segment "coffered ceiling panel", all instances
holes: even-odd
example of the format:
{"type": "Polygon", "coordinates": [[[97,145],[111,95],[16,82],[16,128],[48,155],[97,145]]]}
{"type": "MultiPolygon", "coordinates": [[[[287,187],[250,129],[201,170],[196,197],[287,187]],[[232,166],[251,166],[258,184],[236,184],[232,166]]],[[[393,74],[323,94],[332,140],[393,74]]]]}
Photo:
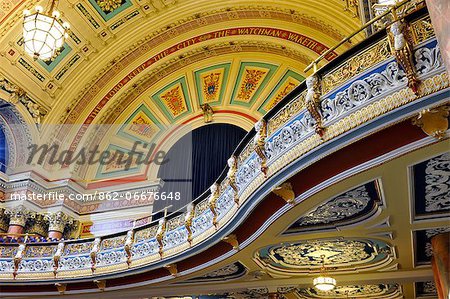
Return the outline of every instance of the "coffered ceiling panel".
{"type": "Polygon", "coordinates": [[[412,199],[414,203],[414,217],[417,219],[443,217],[448,217],[450,210],[450,152],[446,152],[438,156],[434,157],[412,166],[411,171],[412,175],[411,179],[412,191],[412,199]]]}
{"type": "Polygon", "coordinates": [[[332,229],[341,226],[349,225],[363,220],[373,215],[383,207],[383,203],[379,181],[375,180],[348,191],[333,198],[304,215],[297,220],[286,230],[285,234],[315,230],[332,229]]]}

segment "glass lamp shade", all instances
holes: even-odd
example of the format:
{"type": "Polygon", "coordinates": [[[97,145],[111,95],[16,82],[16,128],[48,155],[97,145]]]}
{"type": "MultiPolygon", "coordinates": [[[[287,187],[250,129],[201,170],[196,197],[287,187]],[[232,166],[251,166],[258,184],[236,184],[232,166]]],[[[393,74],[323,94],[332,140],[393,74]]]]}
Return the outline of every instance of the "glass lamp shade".
{"type": "Polygon", "coordinates": [[[51,16],[42,13],[42,10],[37,7],[35,14],[29,14],[29,12],[25,12],[23,23],[23,35],[25,52],[30,55],[35,59],[47,60],[53,57],[58,49],[59,49],[63,46],[66,35],[66,30],[69,27],[65,24],[61,24],[57,19],[60,13],[54,11],[51,16]]]}
{"type": "Polygon", "coordinates": [[[334,278],[321,276],[314,279],[313,282],[314,287],[320,291],[324,291],[324,292],[333,290],[334,289],[336,285],[336,281],[334,278]]]}

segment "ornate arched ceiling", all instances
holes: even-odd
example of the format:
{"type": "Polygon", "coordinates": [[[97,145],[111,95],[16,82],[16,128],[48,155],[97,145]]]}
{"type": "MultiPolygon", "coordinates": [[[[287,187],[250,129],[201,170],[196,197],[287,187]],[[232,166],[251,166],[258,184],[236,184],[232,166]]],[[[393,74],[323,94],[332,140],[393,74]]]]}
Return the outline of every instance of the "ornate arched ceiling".
{"type": "MultiPolygon", "coordinates": [[[[222,115],[229,114],[228,120],[246,129],[306,76],[303,72],[304,67],[316,57],[359,26],[360,20],[344,9],[346,4],[339,0],[324,3],[315,1],[277,1],[276,5],[271,1],[171,1],[167,0],[147,1],[125,0],[119,3],[113,1],[95,0],[72,1],[59,2],[63,19],[71,23],[70,37],[59,55],[52,62],[34,61],[23,52],[21,34],[21,14],[24,9],[34,7],[35,1],[7,3],[2,6],[0,37],[2,42],[0,72],[7,78],[25,90],[39,107],[41,127],[41,139],[55,138],[74,149],[86,133],[80,128],[64,126],[58,130],[45,124],[109,124],[133,122],[135,116],[158,125],[181,124],[197,119],[201,113],[199,105],[208,101],[216,112],[216,118],[219,122],[222,115]],[[116,8],[108,7],[107,3],[116,3],[116,8]],[[242,93],[247,82],[250,89],[242,93]]],[[[333,59],[338,53],[334,52],[327,56],[327,60],[333,59]]],[[[347,44],[339,51],[343,51],[351,45],[347,44]]]]}

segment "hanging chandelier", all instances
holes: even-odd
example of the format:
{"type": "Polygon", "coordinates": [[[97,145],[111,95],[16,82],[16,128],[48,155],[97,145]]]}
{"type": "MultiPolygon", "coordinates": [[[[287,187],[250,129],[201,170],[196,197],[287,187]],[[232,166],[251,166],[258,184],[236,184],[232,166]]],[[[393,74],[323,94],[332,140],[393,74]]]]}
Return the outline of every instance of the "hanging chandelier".
{"type": "Polygon", "coordinates": [[[336,281],[334,278],[330,277],[323,276],[319,276],[313,280],[313,284],[315,288],[321,291],[325,291],[324,292],[333,290],[334,289],[336,285],[336,281]]]}
{"type": "Polygon", "coordinates": [[[55,10],[56,4],[56,0],[52,0],[47,11],[45,12],[43,6],[35,6],[35,13],[32,13],[28,10],[24,10],[23,29],[24,48],[26,53],[30,55],[35,59],[48,60],[57,55],[58,50],[63,46],[65,38],[67,38],[67,31],[70,25],[66,22],[62,23],[59,19],[60,13],[55,10]]]}
{"type": "Polygon", "coordinates": [[[333,290],[336,286],[336,281],[334,278],[326,276],[325,260],[325,256],[321,255],[322,260],[321,275],[318,277],[313,279],[313,284],[314,286],[317,290],[325,292],[333,290]]]}

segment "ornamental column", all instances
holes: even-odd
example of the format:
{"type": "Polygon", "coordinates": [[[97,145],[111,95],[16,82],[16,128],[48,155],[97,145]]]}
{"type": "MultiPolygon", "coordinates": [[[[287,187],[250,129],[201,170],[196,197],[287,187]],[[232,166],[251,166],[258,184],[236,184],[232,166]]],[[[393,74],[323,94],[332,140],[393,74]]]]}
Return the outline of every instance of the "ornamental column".
{"type": "Polygon", "coordinates": [[[60,211],[57,211],[59,212],[46,214],[45,216],[45,220],[48,221],[49,226],[48,227],[48,237],[50,238],[61,239],[63,235],[63,233],[67,225],[71,225],[74,223],[74,219],[70,217],[64,213],[60,211]]]}
{"type": "Polygon", "coordinates": [[[29,210],[22,205],[20,205],[6,210],[5,214],[9,216],[10,220],[9,221],[9,225],[7,233],[10,234],[23,234],[25,226],[28,220],[35,217],[35,213],[29,210]]]}
{"type": "Polygon", "coordinates": [[[450,290],[449,288],[450,282],[450,232],[435,235],[431,240],[433,256],[432,259],[432,266],[436,288],[437,290],[439,299],[445,299],[449,298],[449,294],[450,290]]]}

